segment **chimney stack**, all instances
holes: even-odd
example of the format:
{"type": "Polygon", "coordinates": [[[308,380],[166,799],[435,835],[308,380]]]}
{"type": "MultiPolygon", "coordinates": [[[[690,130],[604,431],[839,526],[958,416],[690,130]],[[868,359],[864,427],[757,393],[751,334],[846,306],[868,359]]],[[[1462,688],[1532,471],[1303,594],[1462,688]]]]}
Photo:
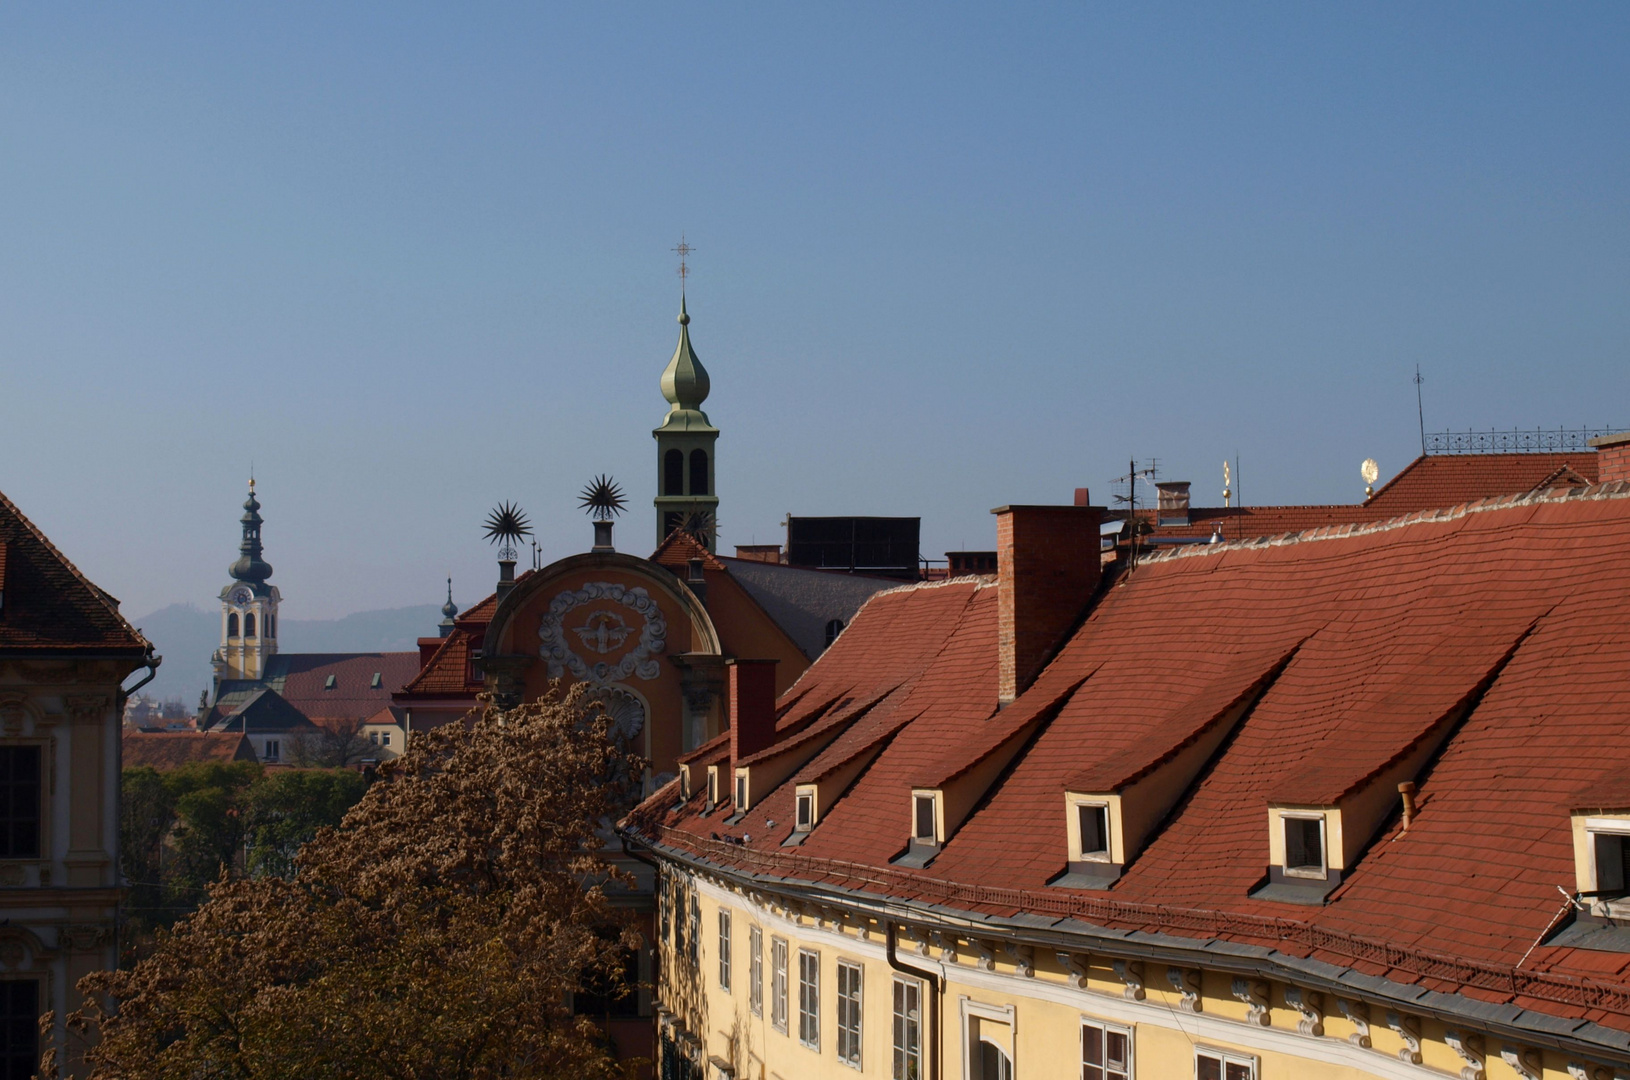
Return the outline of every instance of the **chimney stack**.
{"type": "Polygon", "coordinates": [[[1597,452],[1598,482],[1603,483],[1630,480],[1630,432],[1591,438],[1588,443],[1597,452]]]}
{"type": "Polygon", "coordinates": [[[1190,482],[1166,481],[1155,484],[1158,494],[1157,521],[1160,526],[1186,526],[1190,524],[1190,482]]]}
{"type": "Polygon", "coordinates": [[[733,772],[742,759],[767,748],[774,743],[776,705],[775,666],[779,661],[772,659],[732,659],[726,661],[730,719],[730,766],[733,772]]]}
{"type": "Polygon", "coordinates": [[[497,600],[501,602],[514,587],[515,581],[514,571],[516,563],[515,558],[499,558],[498,563],[500,573],[498,582],[495,590],[497,600]]]}
{"type": "Polygon", "coordinates": [[[1101,574],[1099,529],[1103,508],[1087,506],[1005,506],[992,511],[997,517],[999,613],[999,703],[1009,704],[1029,686],[1081,615],[1097,587],[1101,574]]]}

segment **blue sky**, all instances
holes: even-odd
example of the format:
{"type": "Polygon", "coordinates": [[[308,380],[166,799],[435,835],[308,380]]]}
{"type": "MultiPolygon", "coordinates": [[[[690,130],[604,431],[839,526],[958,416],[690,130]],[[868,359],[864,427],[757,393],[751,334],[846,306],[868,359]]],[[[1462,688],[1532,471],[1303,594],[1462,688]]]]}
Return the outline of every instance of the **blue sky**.
{"type": "Polygon", "coordinates": [[[448,572],[462,603],[487,592],[495,572],[478,524],[491,504],[514,498],[533,515],[548,557],[585,549],[592,538],[573,495],[594,473],[612,472],[632,494],[619,546],[644,554],[651,538],[659,377],[677,333],[673,246],[683,231],[695,248],[690,294],[695,346],[713,376],[722,544],[776,541],[784,513],[920,514],[926,554],[993,544],[993,505],[1066,500],[1081,485],[1102,501],[1132,455],[1218,502],[1222,459],[1238,455],[1249,502],[1353,501],[1368,455],[1390,476],[1418,449],[1412,371],[1422,365],[1428,428],[1630,424],[1630,7],[1622,5],[457,5],[5,4],[0,17],[0,486],[133,615],[179,600],[209,604],[225,578],[250,461],[262,482],[268,550],[291,619],[434,601],[448,572]]]}

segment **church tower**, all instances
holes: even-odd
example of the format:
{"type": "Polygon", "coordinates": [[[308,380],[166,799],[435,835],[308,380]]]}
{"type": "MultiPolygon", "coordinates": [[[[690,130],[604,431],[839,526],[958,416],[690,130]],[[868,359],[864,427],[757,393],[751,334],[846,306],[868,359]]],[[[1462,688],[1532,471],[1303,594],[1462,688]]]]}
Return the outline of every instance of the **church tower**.
{"type": "Polygon", "coordinates": [[[278,587],[266,584],[274,569],[262,559],[260,506],[251,479],[241,523],[240,557],[228,567],[232,582],[220,592],[222,608],[221,644],[213,659],[218,697],[221,680],[257,680],[264,677],[267,659],[277,652],[277,612],[280,596],[278,587]]]}
{"type": "Polygon", "coordinates": [[[692,526],[705,515],[706,527],[701,529],[710,552],[717,547],[714,527],[718,502],[715,490],[715,444],[719,434],[700,407],[710,392],[709,376],[691,346],[688,329],[690,319],[682,296],[679,341],[672,358],[661,378],[661,392],[671,406],[662,425],[653,431],[657,444],[657,495],[655,499],[658,545],[677,528],[692,526]]]}

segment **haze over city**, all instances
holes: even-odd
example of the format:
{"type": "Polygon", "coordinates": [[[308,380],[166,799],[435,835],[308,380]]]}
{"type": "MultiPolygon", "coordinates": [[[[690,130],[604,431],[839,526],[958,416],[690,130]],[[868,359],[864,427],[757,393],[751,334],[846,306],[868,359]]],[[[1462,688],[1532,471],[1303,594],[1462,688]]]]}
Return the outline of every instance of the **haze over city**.
{"type": "Polygon", "coordinates": [[[1066,499],[1080,485],[1104,502],[1128,458],[1159,459],[1162,477],[1194,481],[1196,502],[1219,502],[1222,460],[1237,457],[1247,502],[1356,501],[1366,456],[1388,477],[1419,453],[1414,372],[1421,365],[1427,429],[1630,424],[1630,332],[1626,8],[1614,5],[1265,5],[1225,11],[1179,6],[739,7],[291,5],[263,11],[169,3],[128,7],[7,5],[0,24],[0,396],[13,406],[0,432],[0,486],[131,615],[185,602],[213,611],[251,467],[261,482],[267,550],[291,620],[438,602],[448,573],[461,603],[486,594],[495,574],[478,522],[498,500],[515,499],[532,515],[545,562],[588,546],[574,494],[596,472],[616,475],[637,511],[618,544],[646,554],[659,374],[675,346],[680,236],[691,244],[693,339],[713,378],[721,545],[779,541],[786,512],[921,515],[924,555],[993,545],[992,506],[1066,499]]]}

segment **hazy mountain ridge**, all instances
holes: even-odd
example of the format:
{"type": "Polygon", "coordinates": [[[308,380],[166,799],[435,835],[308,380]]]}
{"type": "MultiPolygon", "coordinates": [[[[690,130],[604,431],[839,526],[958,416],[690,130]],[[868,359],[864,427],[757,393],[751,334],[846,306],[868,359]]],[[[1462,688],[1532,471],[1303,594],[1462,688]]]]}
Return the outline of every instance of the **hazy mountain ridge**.
{"type": "MultiPolygon", "coordinates": [[[[193,604],[173,604],[129,621],[143,632],[164,659],[153,682],[140,691],[158,699],[180,698],[190,706],[197,703],[200,692],[210,688],[213,675],[209,661],[220,640],[220,611],[205,610],[193,604]]],[[[430,604],[355,613],[333,620],[279,619],[279,647],[281,652],[333,652],[414,651],[417,637],[435,635],[441,615],[438,606],[430,604]]]]}

